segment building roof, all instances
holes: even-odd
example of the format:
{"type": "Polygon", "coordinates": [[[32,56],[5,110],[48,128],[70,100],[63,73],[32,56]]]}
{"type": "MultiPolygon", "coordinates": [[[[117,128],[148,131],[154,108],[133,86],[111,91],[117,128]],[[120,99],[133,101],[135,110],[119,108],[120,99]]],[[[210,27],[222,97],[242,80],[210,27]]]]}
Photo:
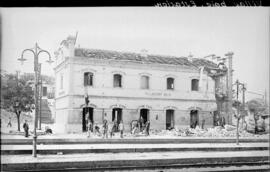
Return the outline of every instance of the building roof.
{"type": "Polygon", "coordinates": [[[217,67],[217,64],[214,63],[208,60],[207,60],[200,58],[193,58],[190,62],[187,57],[179,57],[171,56],[157,55],[147,54],[147,56],[144,56],[139,53],[121,52],[108,50],[90,49],[76,48],[75,51],[75,56],[79,57],[83,57],[99,59],[107,60],[128,61],[147,64],[159,64],[172,65],[176,65],[197,68],[201,66],[210,67],[217,67]]]}

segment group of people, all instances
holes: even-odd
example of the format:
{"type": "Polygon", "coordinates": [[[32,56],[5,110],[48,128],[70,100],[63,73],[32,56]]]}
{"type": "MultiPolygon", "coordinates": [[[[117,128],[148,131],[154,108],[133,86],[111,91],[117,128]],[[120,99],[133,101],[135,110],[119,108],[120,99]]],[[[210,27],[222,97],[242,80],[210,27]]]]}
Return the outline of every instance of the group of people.
{"type": "Polygon", "coordinates": [[[224,116],[220,117],[217,117],[216,121],[215,122],[215,126],[220,126],[224,128],[225,124],[226,126],[226,121],[224,116]]]}
{"type": "Polygon", "coordinates": [[[107,120],[103,120],[102,126],[100,130],[100,128],[97,124],[93,125],[93,122],[89,119],[88,118],[87,126],[87,130],[88,134],[87,137],[91,137],[92,133],[93,134],[100,136],[102,135],[102,138],[108,138],[109,135],[111,139],[114,135],[114,133],[119,131],[120,133],[120,137],[123,138],[124,130],[124,125],[122,119],[118,124],[117,120],[115,120],[112,122],[108,122],[107,120]]]}
{"type": "MultiPolygon", "coordinates": [[[[101,126],[101,128],[95,123],[94,125],[93,123],[89,118],[87,121],[87,135],[88,139],[92,134],[100,136],[102,136],[102,138],[112,138],[116,132],[120,132],[120,138],[123,138],[124,136],[124,126],[123,121],[122,119],[119,123],[117,120],[112,121],[114,122],[109,122],[107,119],[103,120],[103,122],[101,126]]],[[[136,120],[132,122],[131,123],[131,134],[135,134],[140,133],[140,132],[145,133],[146,136],[149,136],[150,124],[150,120],[146,121],[142,118],[144,117],[140,117],[140,118],[138,121],[136,120]]]]}
{"type": "Polygon", "coordinates": [[[138,121],[136,120],[131,122],[131,134],[135,135],[136,134],[140,132],[145,133],[146,136],[149,136],[150,126],[150,122],[149,120],[145,122],[145,121],[142,116],[141,116],[139,120],[138,121]]]}

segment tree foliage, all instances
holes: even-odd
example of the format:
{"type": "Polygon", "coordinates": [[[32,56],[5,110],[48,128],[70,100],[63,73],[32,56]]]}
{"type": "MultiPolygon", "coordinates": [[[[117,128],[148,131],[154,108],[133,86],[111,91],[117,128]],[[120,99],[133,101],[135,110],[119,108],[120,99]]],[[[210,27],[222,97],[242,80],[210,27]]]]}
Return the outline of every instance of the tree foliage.
{"type": "Polygon", "coordinates": [[[250,112],[252,112],[257,115],[258,114],[262,113],[267,109],[267,105],[265,103],[263,99],[253,99],[249,101],[248,102],[248,108],[250,112]]]}
{"type": "Polygon", "coordinates": [[[24,112],[31,111],[32,106],[31,106],[34,102],[34,92],[32,88],[29,83],[29,81],[22,77],[22,78],[14,74],[3,74],[5,75],[1,75],[1,108],[2,108],[15,113],[17,117],[18,123],[18,131],[20,131],[20,116],[21,112],[24,112]]]}
{"type": "MultiPolygon", "coordinates": [[[[55,81],[54,77],[49,76],[45,75],[41,75],[42,81],[43,81],[48,84],[51,85],[52,85],[56,82],[55,81]]],[[[29,81],[30,80],[34,81],[34,76],[35,78],[34,73],[27,73],[21,76],[21,78],[23,78],[25,80],[29,81]]]]}

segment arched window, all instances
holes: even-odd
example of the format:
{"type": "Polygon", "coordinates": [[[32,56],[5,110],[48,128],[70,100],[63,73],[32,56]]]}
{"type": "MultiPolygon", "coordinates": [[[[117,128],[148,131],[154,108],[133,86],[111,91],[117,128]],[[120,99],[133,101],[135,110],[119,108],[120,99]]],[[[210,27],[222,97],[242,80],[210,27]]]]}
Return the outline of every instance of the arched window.
{"type": "Polygon", "coordinates": [[[167,78],[167,89],[169,90],[173,90],[174,88],[174,78],[167,78]]]}
{"type": "Polygon", "coordinates": [[[84,75],[84,86],[93,86],[93,73],[89,72],[85,72],[84,75]]]}
{"type": "Polygon", "coordinates": [[[192,79],[191,82],[191,90],[194,91],[198,91],[199,89],[199,80],[197,79],[192,79]]]}
{"type": "Polygon", "coordinates": [[[149,76],[141,76],[141,89],[149,89],[149,76]]]}
{"type": "Polygon", "coordinates": [[[116,87],[122,87],[122,76],[119,74],[114,74],[113,79],[114,77],[113,86],[116,87]]]}

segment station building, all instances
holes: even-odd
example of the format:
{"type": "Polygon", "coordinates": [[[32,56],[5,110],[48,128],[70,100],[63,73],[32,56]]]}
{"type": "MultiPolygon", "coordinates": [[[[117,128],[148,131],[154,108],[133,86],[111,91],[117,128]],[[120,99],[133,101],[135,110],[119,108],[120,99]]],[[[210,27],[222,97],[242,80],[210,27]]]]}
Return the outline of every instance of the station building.
{"type": "Polygon", "coordinates": [[[55,123],[58,133],[78,133],[83,132],[86,128],[86,114],[95,123],[101,123],[105,119],[109,121],[122,120],[126,131],[130,131],[130,124],[132,120],[138,120],[141,116],[145,121],[150,120],[150,129],[167,129],[175,127],[180,128],[184,128],[189,127],[194,124],[199,125],[203,122],[205,127],[213,127],[213,113],[217,108],[215,96],[215,81],[210,77],[201,68],[205,66],[212,67],[216,67],[215,63],[203,59],[187,57],[178,57],[148,54],[145,50],[139,53],[120,52],[108,50],[88,49],[75,47],[74,42],[70,42],[56,51],[56,60],[55,73],[56,77],[55,94],[55,113],[56,111],[55,123]],[[88,98],[89,102],[85,103],[88,98]]]}

